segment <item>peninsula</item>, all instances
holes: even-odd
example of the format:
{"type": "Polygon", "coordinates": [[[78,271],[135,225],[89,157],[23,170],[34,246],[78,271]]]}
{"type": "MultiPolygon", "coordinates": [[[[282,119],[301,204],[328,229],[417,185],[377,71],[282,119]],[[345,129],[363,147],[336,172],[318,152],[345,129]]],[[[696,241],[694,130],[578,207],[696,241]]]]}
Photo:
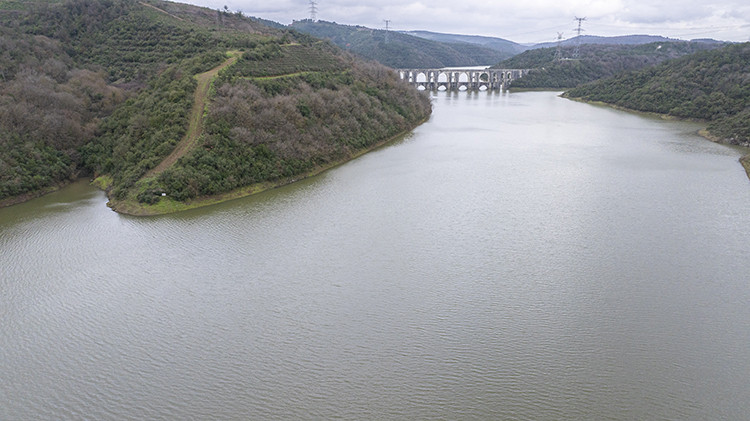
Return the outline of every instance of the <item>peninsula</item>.
{"type": "Polygon", "coordinates": [[[83,175],[107,191],[111,207],[120,212],[143,215],[171,212],[242,196],[313,174],[352,158],[414,128],[431,114],[430,98],[406,85],[389,68],[356,58],[325,41],[287,29],[273,27],[237,13],[156,0],[134,2],[123,0],[71,0],[40,3],[8,1],[0,9],[0,29],[6,48],[0,59],[0,199],[9,203],[38,195],[83,175]]]}

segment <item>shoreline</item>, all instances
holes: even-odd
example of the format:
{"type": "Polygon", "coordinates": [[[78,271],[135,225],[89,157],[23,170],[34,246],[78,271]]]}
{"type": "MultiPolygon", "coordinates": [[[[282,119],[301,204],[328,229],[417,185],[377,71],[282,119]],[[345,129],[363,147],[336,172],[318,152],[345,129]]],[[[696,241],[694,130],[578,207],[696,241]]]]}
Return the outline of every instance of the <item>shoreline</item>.
{"type": "MultiPolygon", "coordinates": [[[[573,101],[594,105],[604,106],[618,110],[623,111],[660,118],[665,120],[680,121],[688,121],[700,123],[707,123],[703,120],[677,117],[665,114],[636,110],[614,104],[610,104],[602,101],[591,101],[578,98],[572,98],[561,94],[560,97],[573,101]]],[[[720,144],[727,145],[744,147],[743,145],[739,145],[728,141],[724,138],[719,137],[712,134],[705,127],[698,130],[697,134],[709,141],[720,144]]],[[[737,160],[745,170],[748,178],[750,181],[750,151],[737,160]]]]}
{"type": "Polygon", "coordinates": [[[77,179],[60,182],[55,185],[46,187],[37,191],[24,193],[17,196],[13,196],[0,200],[0,208],[3,208],[27,202],[34,199],[38,198],[57,191],[64,187],[65,187],[76,181],[77,179]]]}
{"type": "Polygon", "coordinates": [[[747,175],[750,180],[750,153],[740,158],[740,162],[745,169],[747,175]]]}
{"type": "MultiPolygon", "coordinates": [[[[143,204],[133,200],[124,200],[116,201],[111,199],[106,203],[109,208],[118,213],[131,216],[155,216],[169,214],[217,204],[246,197],[269,190],[292,184],[298,181],[319,175],[355,159],[365,154],[386,146],[404,138],[417,127],[429,120],[430,114],[412,127],[398,134],[360,150],[347,157],[332,162],[328,164],[316,167],[309,171],[295,176],[280,179],[273,181],[268,181],[257,183],[216,195],[198,197],[185,202],[180,202],[164,197],[157,203],[152,205],[143,204]]],[[[106,186],[95,182],[92,184],[106,191],[106,186]]]]}
{"type": "MultiPolygon", "coordinates": [[[[201,207],[209,206],[245,197],[268,190],[284,186],[317,175],[353,160],[365,154],[390,144],[404,137],[429,119],[432,115],[428,115],[413,126],[398,134],[356,152],[349,156],[315,168],[305,173],[273,181],[257,183],[217,195],[199,197],[186,202],[178,202],[165,197],[156,204],[152,205],[146,205],[130,200],[115,201],[109,198],[109,175],[104,175],[91,180],[89,184],[107,193],[108,199],[107,206],[114,211],[125,215],[136,216],[154,216],[175,213],[201,207]]],[[[36,191],[10,197],[0,200],[0,208],[21,204],[59,190],[76,180],[65,182],[36,191]]]]}

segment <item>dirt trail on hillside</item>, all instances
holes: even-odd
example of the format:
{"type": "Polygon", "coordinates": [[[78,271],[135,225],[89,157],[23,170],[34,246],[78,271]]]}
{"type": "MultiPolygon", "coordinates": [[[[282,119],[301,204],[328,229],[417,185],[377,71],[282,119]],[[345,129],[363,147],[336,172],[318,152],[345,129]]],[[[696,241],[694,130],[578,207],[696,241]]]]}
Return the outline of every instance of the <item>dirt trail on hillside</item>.
{"type": "Polygon", "coordinates": [[[180,158],[196,146],[203,129],[203,116],[208,97],[208,92],[212,79],[223,69],[235,63],[241,54],[240,52],[232,52],[232,56],[220,65],[206,72],[196,75],[197,85],[194,96],[194,102],[190,113],[188,130],[183,138],[175,147],[171,154],[167,156],[164,160],[146,174],[144,178],[151,177],[160,173],[171,166],[180,158]]]}
{"type": "Polygon", "coordinates": [[[142,5],[156,10],[160,12],[170,16],[178,20],[183,21],[185,21],[183,19],[176,16],[168,12],[153,5],[143,2],[138,2],[142,5]]]}

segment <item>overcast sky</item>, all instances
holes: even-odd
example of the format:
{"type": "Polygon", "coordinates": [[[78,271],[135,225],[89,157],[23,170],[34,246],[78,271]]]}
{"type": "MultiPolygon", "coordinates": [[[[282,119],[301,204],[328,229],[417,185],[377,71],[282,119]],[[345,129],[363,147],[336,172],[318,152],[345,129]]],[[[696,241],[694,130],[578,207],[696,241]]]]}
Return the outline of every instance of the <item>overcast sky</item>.
{"type": "MultiPolygon", "coordinates": [[[[536,43],[556,40],[558,32],[562,32],[564,40],[575,36],[576,17],[585,17],[582,34],[606,36],[637,34],[659,35],[682,39],[707,38],[741,42],[750,41],[750,2],[746,0],[728,0],[724,1],[700,0],[487,0],[483,1],[445,0],[418,1],[414,0],[316,0],[317,19],[351,25],[359,25],[384,30],[387,19],[392,30],[425,30],[437,32],[498,37],[521,43],[536,43]]],[[[175,0],[217,9],[227,6],[230,10],[287,24],[310,17],[310,0],[175,0]]]]}

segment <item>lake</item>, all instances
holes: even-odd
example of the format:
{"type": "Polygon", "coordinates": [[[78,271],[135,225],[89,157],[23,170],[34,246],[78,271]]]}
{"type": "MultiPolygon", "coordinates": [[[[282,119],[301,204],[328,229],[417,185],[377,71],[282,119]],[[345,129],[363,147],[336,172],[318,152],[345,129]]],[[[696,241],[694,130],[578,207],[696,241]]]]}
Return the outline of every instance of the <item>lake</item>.
{"type": "Polygon", "coordinates": [[[107,209],[105,195],[82,181],[44,197],[0,211],[0,419],[354,419],[741,420],[750,414],[750,183],[738,159],[746,150],[712,143],[695,134],[700,126],[565,100],[550,92],[433,92],[434,112],[430,120],[402,139],[316,177],[246,198],[172,215],[144,218],[124,216],[107,209]]]}

